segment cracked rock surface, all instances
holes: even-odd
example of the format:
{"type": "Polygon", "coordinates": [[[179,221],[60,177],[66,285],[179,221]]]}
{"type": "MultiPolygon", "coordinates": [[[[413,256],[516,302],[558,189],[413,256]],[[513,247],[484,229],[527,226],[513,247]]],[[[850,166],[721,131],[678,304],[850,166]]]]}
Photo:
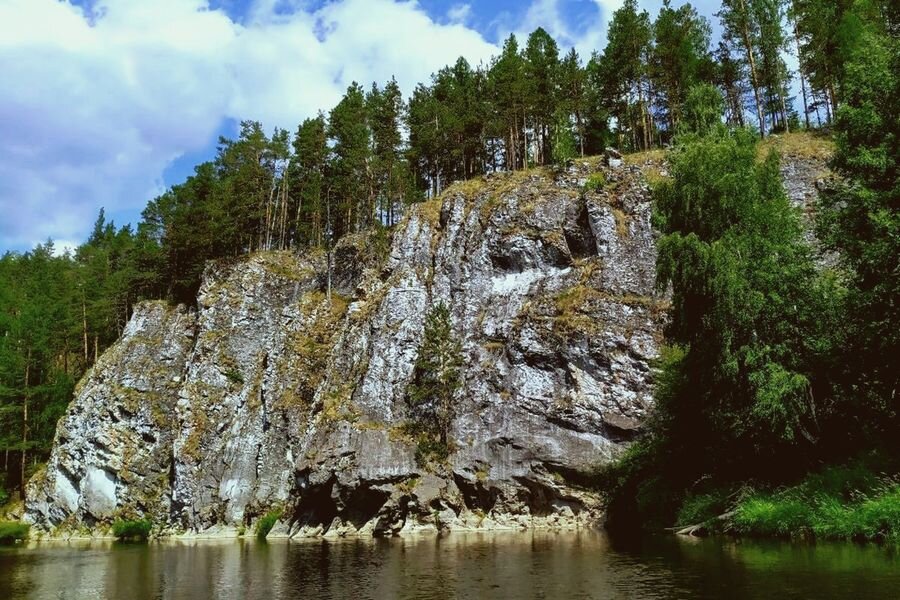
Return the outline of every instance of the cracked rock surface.
{"type": "Polygon", "coordinates": [[[585,485],[596,469],[614,459],[638,433],[652,403],[652,362],[659,348],[666,299],[653,294],[655,250],[649,191],[640,166],[606,167],[584,159],[561,173],[542,171],[497,174],[452,186],[439,198],[411,208],[386,243],[362,235],[345,237],[336,248],[332,298],[327,299],[325,257],[320,253],[269,252],[207,266],[196,309],[149,301],[137,305],[124,334],[80,383],[71,406],[59,424],[50,461],[28,486],[25,518],[44,531],[103,530],[114,518],[148,517],[168,532],[232,535],[275,508],[283,515],[270,536],[388,535],[420,530],[582,526],[601,518],[600,492],[585,485]],[[445,465],[419,464],[414,440],[405,433],[406,396],[429,308],[440,302],[448,305],[465,356],[465,382],[453,428],[453,451],[445,465]],[[607,181],[600,190],[586,191],[585,181],[599,170],[607,181]]]}

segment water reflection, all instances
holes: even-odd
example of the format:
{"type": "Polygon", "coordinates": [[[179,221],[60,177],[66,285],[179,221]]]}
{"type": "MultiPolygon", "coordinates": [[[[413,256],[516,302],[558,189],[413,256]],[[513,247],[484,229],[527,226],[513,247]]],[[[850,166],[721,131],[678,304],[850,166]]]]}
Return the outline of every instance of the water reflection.
{"type": "Polygon", "coordinates": [[[900,565],[896,555],[879,547],[845,544],[803,545],[712,540],[694,541],[671,537],[612,540],[600,532],[536,533],[453,534],[442,537],[424,536],[415,538],[276,541],[267,544],[249,540],[173,541],[143,545],[101,543],[41,544],[33,547],[0,550],[0,598],[248,598],[464,598],[809,598],[895,598],[900,596],[900,565]]]}

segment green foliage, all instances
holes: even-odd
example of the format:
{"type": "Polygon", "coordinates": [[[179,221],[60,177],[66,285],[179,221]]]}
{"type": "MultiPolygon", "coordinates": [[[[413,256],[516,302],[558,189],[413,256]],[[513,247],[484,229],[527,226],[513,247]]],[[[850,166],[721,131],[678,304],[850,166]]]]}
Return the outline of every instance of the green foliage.
{"type": "Polygon", "coordinates": [[[444,462],[449,458],[451,450],[449,443],[440,441],[440,439],[435,439],[430,433],[424,432],[416,436],[416,442],[415,459],[417,464],[421,465],[425,465],[444,462]]]}
{"type": "Polygon", "coordinates": [[[675,521],[676,525],[685,526],[709,522],[725,512],[728,505],[728,496],[723,489],[711,492],[692,495],[688,495],[682,502],[675,521]]]}
{"type": "Polygon", "coordinates": [[[685,99],[683,113],[683,122],[684,130],[690,132],[701,135],[708,134],[721,125],[721,120],[724,110],[724,105],[721,93],[712,84],[701,84],[690,88],[685,99]]]}
{"type": "Polygon", "coordinates": [[[0,521],[0,545],[10,544],[27,539],[30,529],[30,525],[15,521],[0,521]]]}
{"type": "Polygon", "coordinates": [[[118,540],[125,541],[144,541],[148,538],[152,528],[152,521],[148,519],[132,520],[116,519],[112,525],[112,533],[118,540]]]}
{"type": "Polygon", "coordinates": [[[576,156],[575,138],[572,132],[569,113],[558,111],[554,121],[554,130],[555,134],[552,153],[553,157],[553,162],[559,167],[564,167],[576,156]]]}
{"type": "Polygon", "coordinates": [[[834,418],[827,384],[841,295],[832,278],[815,270],[810,249],[803,241],[799,219],[781,187],[777,155],[758,161],[756,135],[750,130],[706,126],[702,117],[695,121],[700,132],[688,132],[693,114],[705,114],[700,107],[719,93],[711,89],[695,88],[685,110],[685,127],[669,157],[672,176],[655,190],[655,223],[662,235],[658,241],[657,284],[660,291],[671,290],[670,318],[655,383],[656,410],[649,425],[650,432],[611,473],[610,517],[657,527],[692,518],[709,517],[708,510],[723,508],[719,493],[736,481],[763,476],[769,480],[790,477],[813,457],[826,418],[834,418]]]}
{"type": "Polygon", "coordinates": [[[800,308],[822,306],[821,299],[812,297],[816,276],[809,249],[802,241],[798,217],[781,188],[776,156],[757,164],[754,135],[745,129],[690,140],[671,155],[673,180],[658,187],[656,221],[664,235],[660,240],[657,270],[659,290],[673,286],[672,319],[667,332],[669,339],[688,349],[682,365],[687,371],[686,389],[674,392],[679,397],[670,407],[684,425],[701,429],[705,423],[722,436],[723,447],[754,448],[765,452],[811,435],[814,409],[807,395],[816,358],[805,353],[804,339],[817,336],[820,316],[800,308]]]}
{"type": "Polygon", "coordinates": [[[408,389],[407,400],[411,424],[419,435],[419,452],[423,457],[433,453],[444,457],[449,453],[451,428],[457,412],[458,394],[463,382],[462,368],[463,364],[461,345],[453,331],[449,308],[441,302],[431,309],[426,317],[423,339],[415,365],[413,380],[408,389]]]}
{"type": "Polygon", "coordinates": [[[236,370],[232,369],[225,372],[225,377],[232,383],[240,385],[244,384],[244,379],[242,374],[236,370]]]}
{"type": "Polygon", "coordinates": [[[835,122],[836,151],[832,165],[844,178],[820,197],[817,222],[819,235],[826,247],[839,253],[844,274],[849,282],[847,314],[841,330],[845,341],[838,365],[846,408],[864,415],[871,433],[884,439],[897,440],[900,427],[895,397],[900,377],[896,358],[900,352],[900,273],[897,266],[900,255],[900,187],[898,183],[898,149],[900,126],[896,113],[900,97],[900,53],[897,38],[884,33],[877,22],[864,20],[866,3],[860,2],[843,17],[842,26],[853,29],[853,35],[844,40],[842,98],[835,122]]]}
{"type": "Polygon", "coordinates": [[[607,184],[605,176],[602,172],[595,172],[588,177],[584,185],[584,190],[590,192],[596,192],[602,190],[607,184]]]}
{"type": "Polygon", "coordinates": [[[747,500],[739,506],[733,520],[733,527],[736,532],[746,535],[754,535],[774,537],[802,537],[809,529],[809,524],[811,513],[811,507],[801,501],[789,498],[777,499],[767,496],[755,496],[747,500]]]}
{"type": "Polygon", "coordinates": [[[262,517],[258,521],[256,525],[256,535],[258,539],[264,540],[282,515],[282,509],[276,509],[268,512],[262,517]]]}
{"type": "Polygon", "coordinates": [[[807,477],[797,485],[768,493],[760,492],[751,495],[738,503],[730,525],[733,531],[742,535],[780,537],[812,537],[826,539],[884,542],[895,544],[900,542],[900,486],[895,479],[878,477],[860,461],[846,466],[831,467],[807,477]]]}
{"type": "MultiPolygon", "coordinates": [[[[667,118],[669,131],[674,131],[680,122],[682,107],[688,99],[689,90],[701,82],[710,80],[713,75],[713,65],[709,50],[711,28],[707,20],[699,15],[694,7],[687,3],[675,9],[666,0],[653,25],[654,44],[649,61],[650,74],[666,98],[661,107],[667,118]]],[[[721,109],[713,118],[717,123],[721,115],[721,109]]]]}

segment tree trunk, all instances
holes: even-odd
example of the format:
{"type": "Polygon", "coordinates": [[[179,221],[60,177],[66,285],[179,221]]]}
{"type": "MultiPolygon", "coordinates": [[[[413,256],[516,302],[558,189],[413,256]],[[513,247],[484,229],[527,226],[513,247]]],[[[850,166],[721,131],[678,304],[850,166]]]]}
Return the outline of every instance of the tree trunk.
{"type": "Polygon", "coordinates": [[[783,123],[784,129],[784,133],[790,133],[790,129],[788,121],[788,116],[786,108],[785,97],[785,93],[780,93],[779,96],[780,96],[781,112],[783,123]]]}
{"type": "Polygon", "coordinates": [[[834,82],[829,79],[828,87],[828,91],[831,99],[831,115],[835,118],[838,108],[838,102],[835,91],[834,82]]]}
{"type": "Polygon", "coordinates": [[[524,169],[527,170],[529,166],[528,161],[528,144],[527,123],[524,111],[523,112],[523,121],[522,119],[523,127],[523,136],[524,144],[523,161],[524,169]]]}
{"type": "Polygon", "coordinates": [[[801,84],[802,95],[804,111],[804,115],[806,130],[810,129],[809,110],[807,100],[807,95],[804,74],[803,63],[799,38],[799,31],[796,16],[793,25],[794,27],[795,43],[797,51],[798,65],[798,72],[801,84]]]}
{"type": "Polygon", "coordinates": [[[326,200],[327,221],[326,225],[327,233],[327,250],[326,254],[327,262],[327,291],[326,295],[329,305],[331,304],[332,270],[331,249],[332,245],[333,229],[331,223],[331,215],[330,217],[331,208],[330,189],[326,196],[327,202],[326,200]]]}
{"type": "Polygon", "coordinates": [[[745,4],[744,0],[739,0],[740,11],[744,17],[741,29],[741,34],[747,56],[751,77],[751,81],[754,92],[761,137],[765,138],[765,123],[759,89],[759,85],[754,55],[753,50],[753,46],[747,22],[749,18],[749,12],[745,4]]]}
{"type": "Polygon", "coordinates": [[[32,352],[30,347],[27,354],[25,369],[24,380],[23,407],[23,420],[22,437],[21,460],[21,469],[20,473],[21,479],[20,486],[22,499],[25,500],[26,476],[26,464],[28,433],[28,411],[29,389],[30,367],[32,352]]]}
{"type": "Polygon", "coordinates": [[[85,365],[87,365],[88,359],[88,338],[86,316],[86,307],[85,298],[83,292],[83,299],[82,303],[83,313],[83,345],[85,365]]]}

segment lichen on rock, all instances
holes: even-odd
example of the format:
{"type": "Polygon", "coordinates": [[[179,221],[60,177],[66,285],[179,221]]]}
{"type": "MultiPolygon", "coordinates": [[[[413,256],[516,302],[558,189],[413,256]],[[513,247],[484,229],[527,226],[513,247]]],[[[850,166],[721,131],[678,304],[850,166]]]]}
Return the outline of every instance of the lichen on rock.
{"type": "Polygon", "coordinates": [[[600,492],[587,485],[596,469],[614,459],[638,432],[652,404],[652,362],[658,351],[666,299],[654,293],[655,248],[649,189],[641,166],[601,167],[595,160],[576,161],[572,168],[491,175],[451,187],[442,197],[411,208],[388,240],[351,235],[336,246],[330,299],[323,253],[268,252],[208,265],[195,310],[148,301],[137,306],[124,334],[80,383],[74,401],[59,424],[50,462],[28,485],[26,516],[38,529],[58,533],[83,527],[101,530],[116,518],[148,517],[165,530],[197,534],[245,531],[276,508],[282,516],[269,536],[395,534],[423,530],[583,526],[601,518],[600,492]],[[403,433],[407,395],[428,309],[441,301],[449,307],[466,363],[449,459],[437,466],[417,463],[415,440],[403,433]],[[604,186],[584,185],[602,168],[604,186]]]}

